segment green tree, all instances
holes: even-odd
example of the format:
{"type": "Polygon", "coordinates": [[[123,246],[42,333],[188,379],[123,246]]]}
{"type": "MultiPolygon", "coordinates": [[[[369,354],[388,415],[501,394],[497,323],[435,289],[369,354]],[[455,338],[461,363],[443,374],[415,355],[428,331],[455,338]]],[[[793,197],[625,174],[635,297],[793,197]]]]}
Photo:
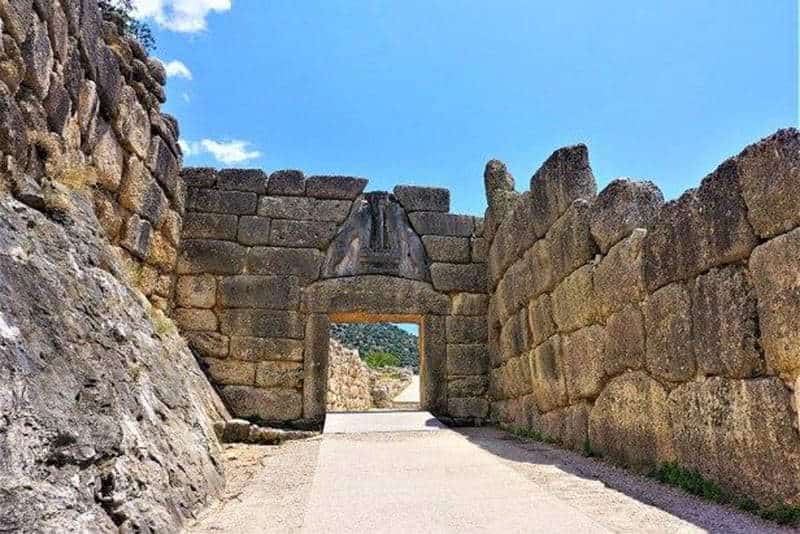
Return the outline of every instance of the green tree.
{"type": "Polygon", "coordinates": [[[105,20],[113,23],[121,34],[127,35],[135,38],[149,52],[156,48],[155,41],[150,27],[146,24],[134,18],[131,14],[133,10],[132,0],[99,0],[98,4],[105,20]]]}
{"type": "Polygon", "coordinates": [[[400,359],[395,355],[389,352],[379,351],[373,351],[366,356],[364,360],[367,366],[372,369],[378,369],[388,367],[396,367],[400,366],[400,359]]]}

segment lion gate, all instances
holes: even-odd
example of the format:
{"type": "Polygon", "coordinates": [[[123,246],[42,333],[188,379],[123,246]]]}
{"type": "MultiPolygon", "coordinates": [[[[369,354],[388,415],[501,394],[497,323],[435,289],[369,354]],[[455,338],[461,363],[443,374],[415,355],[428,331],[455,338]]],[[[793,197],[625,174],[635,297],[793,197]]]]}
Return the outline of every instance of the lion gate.
{"type": "Polygon", "coordinates": [[[449,213],[449,190],[398,185],[393,192],[364,192],[367,179],[329,176],[306,177],[299,171],[277,171],[268,176],[260,170],[189,168],[182,171],[188,193],[177,272],[174,317],[234,416],[258,419],[265,423],[317,427],[325,416],[328,368],[329,326],[331,322],[416,322],[420,327],[421,406],[442,418],[469,424],[480,423],[488,413],[486,251],[481,218],[449,213]]]}

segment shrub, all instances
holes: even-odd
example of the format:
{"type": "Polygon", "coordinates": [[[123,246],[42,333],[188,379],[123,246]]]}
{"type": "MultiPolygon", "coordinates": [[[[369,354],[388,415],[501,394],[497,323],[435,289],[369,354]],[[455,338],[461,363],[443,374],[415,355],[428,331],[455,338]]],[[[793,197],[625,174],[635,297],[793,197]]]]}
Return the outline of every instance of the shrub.
{"type": "Polygon", "coordinates": [[[364,359],[367,366],[372,369],[376,369],[388,367],[396,367],[400,365],[400,359],[395,355],[389,352],[381,351],[372,351],[364,359]]]}
{"type": "Polygon", "coordinates": [[[151,51],[155,49],[155,40],[149,26],[134,18],[131,14],[133,9],[132,0],[99,0],[98,4],[100,8],[104,20],[111,22],[115,25],[120,34],[129,36],[135,38],[146,50],[151,51]]]}

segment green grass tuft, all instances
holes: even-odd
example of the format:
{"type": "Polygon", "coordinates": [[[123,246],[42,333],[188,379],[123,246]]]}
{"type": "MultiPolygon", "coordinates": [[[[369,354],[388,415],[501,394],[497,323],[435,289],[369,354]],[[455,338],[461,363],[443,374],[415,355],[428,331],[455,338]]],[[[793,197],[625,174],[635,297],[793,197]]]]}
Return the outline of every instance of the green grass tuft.
{"type": "Polygon", "coordinates": [[[513,435],[525,439],[549,444],[560,445],[562,441],[558,438],[536,430],[523,427],[512,427],[508,429],[513,435]]]}

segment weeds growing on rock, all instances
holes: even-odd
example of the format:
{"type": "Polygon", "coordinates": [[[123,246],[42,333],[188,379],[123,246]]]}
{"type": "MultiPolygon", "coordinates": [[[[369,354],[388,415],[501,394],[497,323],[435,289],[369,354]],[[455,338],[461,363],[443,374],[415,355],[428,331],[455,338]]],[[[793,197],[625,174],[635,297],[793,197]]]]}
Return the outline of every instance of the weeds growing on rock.
{"type": "Polygon", "coordinates": [[[659,481],[679,488],[689,493],[719,504],[730,505],[763,518],[783,525],[800,526],[800,507],[783,504],[770,507],[764,507],[750,499],[739,497],[723,488],[716,483],[707,479],[696,470],[687,469],[674,462],[669,462],[660,465],[650,472],[649,476],[659,481]]]}

